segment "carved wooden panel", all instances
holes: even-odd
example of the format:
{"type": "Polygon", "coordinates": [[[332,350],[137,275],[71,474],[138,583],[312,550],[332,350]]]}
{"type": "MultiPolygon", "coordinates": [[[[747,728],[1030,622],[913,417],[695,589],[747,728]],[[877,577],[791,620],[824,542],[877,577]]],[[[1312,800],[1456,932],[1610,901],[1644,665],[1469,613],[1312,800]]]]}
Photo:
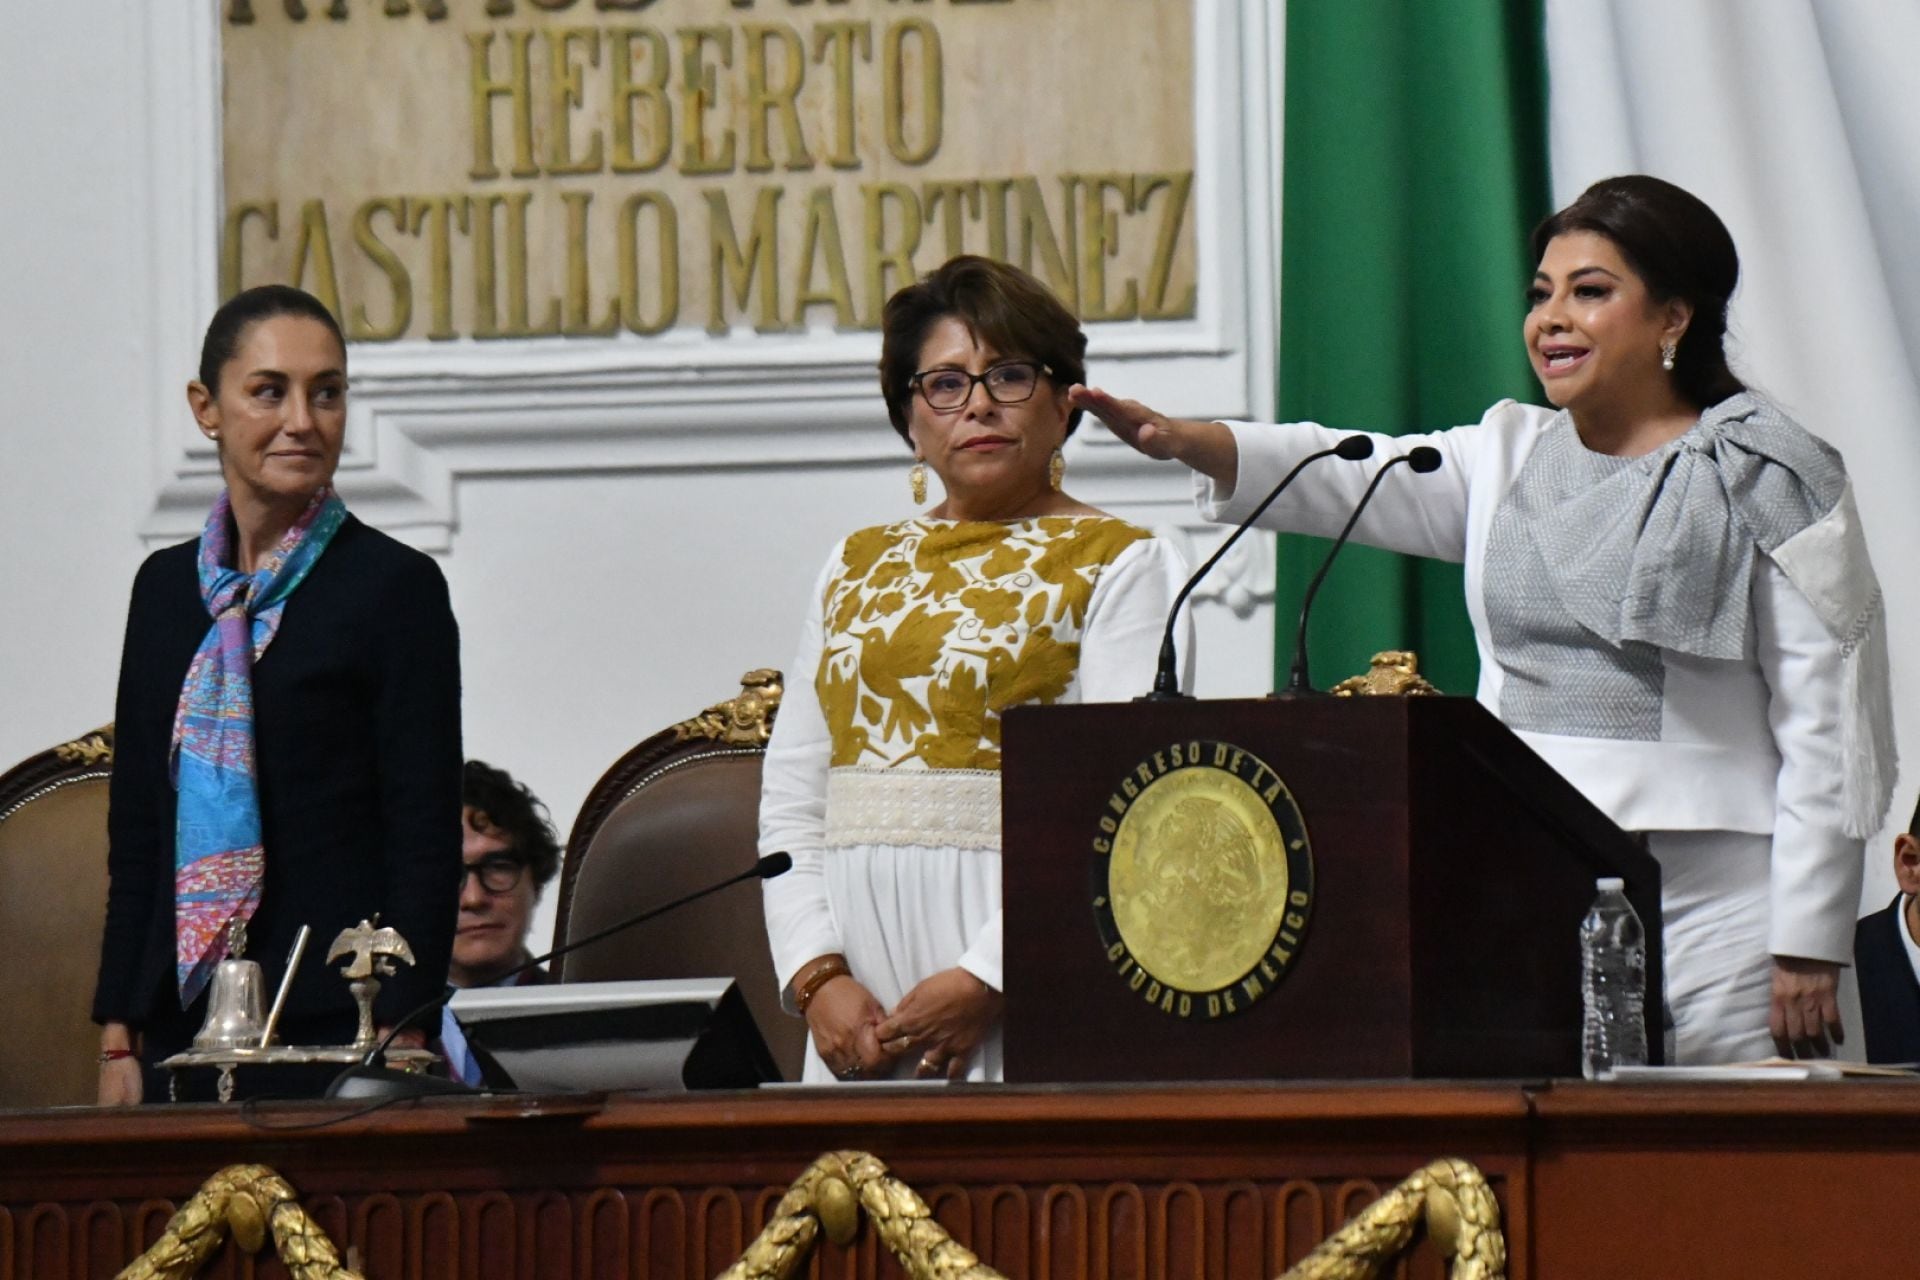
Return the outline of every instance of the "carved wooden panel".
{"type": "MultiPolygon", "coordinates": [[[[362,1118],[316,1104],[277,1108],[149,1107],[133,1112],[0,1113],[0,1280],[106,1280],[158,1238],[175,1207],[225,1164],[262,1162],[286,1177],[319,1224],[369,1280],[708,1280],[735,1260],[771,1215],[790,1182],[827,1150],[870,1150],[925,1198],[940,1223],[1011,1280],[1255,1280],[1276,1275],[1393,1184],[1441,1154],[1470,1159],[1487,1173],[1517,1231],[1526,1215],[1524,1101],[1513,1086],[1241,1086],[1148,1090],[791,1091],[559,1104],[508,1100],[425,1104],[362,1118]]],[[[809,1266],[808,1280],[901,1280],[902,1271],[868,1231],[846,1249],[825,1245],[809,1266]]],[[[287,1280],[278,1260],[224,1249],[206,1271],[207,1280],[287,1280]]],[[[1436,1255],[1424,1244],[1398,1274],[1423,1280],[1444,1274],[1436,1255]]]]}
{"type": "MultiPolygon", "coordinates": [[[[706,1186],[600,1187],[577,1191],[377,1193],[302,1197],[313,1217],[371,1280],[708,1280],[732,1262],[764,1224],[786,1187],[706,1186]]],[[[1014,1280],[1269,1280],[1386,1189],[1369,1177],[1319,1176],[1261,1180],[934,1184],[917,1187],[945,1229],[1014,1280]]],[[[175,1203],[150,1200],[37,1203],[0,1207],[0,1280],[107,1280],[159,1237],[175,1203]]],[[[813,1265],[811,1280],[883,1280],[903,1273],[867,1232],[847,1249],[824,1245],[813,1265]]],[[[203,1273],[207,1280],[286,1280],[287,1273],[270,1251],[254,1257],[228,1245],[203,1273]]],[[[1398,1274],[1412,1278],[1444,1275],[1438,1257],[1423,1247],[1398,1274]]]]}

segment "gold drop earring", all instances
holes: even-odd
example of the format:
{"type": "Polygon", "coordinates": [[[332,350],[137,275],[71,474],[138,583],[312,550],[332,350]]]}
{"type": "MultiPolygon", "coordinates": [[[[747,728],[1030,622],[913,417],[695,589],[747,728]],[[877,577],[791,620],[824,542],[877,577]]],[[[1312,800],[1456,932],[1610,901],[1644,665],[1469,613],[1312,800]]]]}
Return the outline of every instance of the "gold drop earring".
{"type": "Polygon", "coordinates": [[[927,501],[928,492],[927,471],[923,461],[916,460],[909,472],[909,483],[913,504],[922,505],[927,501]]]}
{"type": "Polygon", "coordinates": [[[1052,453],[1048,463],[1048,478],[1050,489],[1054,492],[1061,491],[1067,466],[1062,449],[1057,447],[1052,453]]]}

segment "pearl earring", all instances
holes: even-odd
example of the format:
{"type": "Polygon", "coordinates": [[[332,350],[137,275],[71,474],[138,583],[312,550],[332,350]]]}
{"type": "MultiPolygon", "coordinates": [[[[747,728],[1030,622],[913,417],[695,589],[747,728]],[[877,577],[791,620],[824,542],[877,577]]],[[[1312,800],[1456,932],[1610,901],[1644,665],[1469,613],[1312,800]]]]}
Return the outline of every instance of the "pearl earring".
{"type": "Polygon", "coordinates": [[[1669,338],[1661,344],[1661,363],[1664,370],[1670,372],[1674,369],[1677,350],[1677,342],[1669,338]]]}

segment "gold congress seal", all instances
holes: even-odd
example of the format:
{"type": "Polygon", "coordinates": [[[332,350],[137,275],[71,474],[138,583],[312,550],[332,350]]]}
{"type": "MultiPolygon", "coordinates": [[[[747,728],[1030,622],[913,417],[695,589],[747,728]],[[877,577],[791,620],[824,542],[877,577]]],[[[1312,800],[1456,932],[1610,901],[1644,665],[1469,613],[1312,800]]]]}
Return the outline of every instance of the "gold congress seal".
{"type": "Polygon", "coordinates": [[[1296,957],[1312,910],[1313,868],[1305,824],[1286,785],[1262,760],[1232,743],[1194,739],[1155,751],[1121,779],[1099,818],[1090,878],[1093,906],[1108,960],[1135,993],[1158,1009],[1179,1018],[1209,1020],[1240,1013],[1271,992],[1296,957]]]}

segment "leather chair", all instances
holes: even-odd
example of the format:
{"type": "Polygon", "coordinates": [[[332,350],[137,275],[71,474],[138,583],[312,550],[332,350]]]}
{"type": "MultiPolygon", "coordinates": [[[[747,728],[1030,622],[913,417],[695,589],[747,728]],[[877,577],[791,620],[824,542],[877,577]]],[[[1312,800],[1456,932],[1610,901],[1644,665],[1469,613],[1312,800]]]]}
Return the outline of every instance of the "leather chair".
{"type": "MultiPolygon", "coordinates": [[[[557,912],[555,946],[586,936],[638,912],[750,868],[756,861],[761,762],[782,691],[781,672],[761,668],[743,675],[740,694],[641,742],[613,765],[592,789],[569,836],[557,912]]],[[[556,960],[556,978],[570,982],[733,976],[783,1076],[799,1079],[807,1030],[803,1021],[781,1010],[758,885],[750,881],[556,960]]]]}
{"type": "Polygon", "coordinates": [[[7,1018],[0,1028],[0,1109],[93,1103],[99,1034],[90,1017],[106,903],[108,782],[112,760],[112,731],[110,726],[29,758],[0,777],[0,982],[5,982],[7,1018]]]}

